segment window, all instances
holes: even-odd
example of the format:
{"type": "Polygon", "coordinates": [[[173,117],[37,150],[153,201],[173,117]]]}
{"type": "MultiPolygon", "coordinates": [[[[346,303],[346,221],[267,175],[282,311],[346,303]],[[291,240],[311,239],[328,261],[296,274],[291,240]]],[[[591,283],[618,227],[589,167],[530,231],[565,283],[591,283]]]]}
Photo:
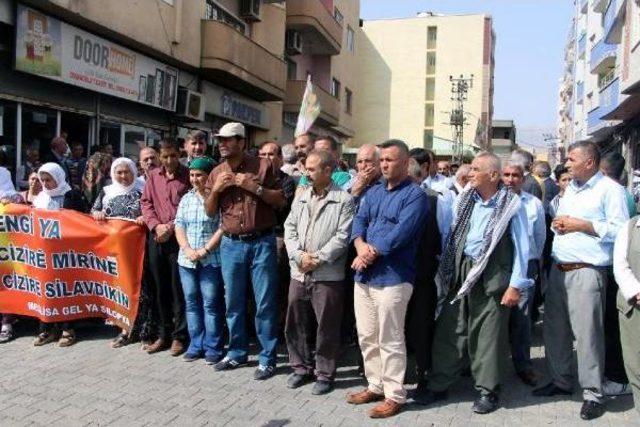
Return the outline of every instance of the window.
{"type": "Polygon", "coordinates": [[[435,78],[427,78],[426,81],[426,98],[425,96],[426,101],[434,101],[435,97],[435,78]]]}
{"type": "Polygon", "coordinates": [[[205,7],[205,19],[210,20],[216,20],[230,25],[240,32],[244,34],[246,30],[246,27],[243,21],[236,17],[232,14],[216,3],[212,0],[207,0],[205,7]]]}
{"type": "Polygon", "coordinates": [[[434,75],[436,72],[436,56],[435,52],[428,52],[427,55],[427,74],[430,75],[434,75]]]}
{"type": "Polygon", "coordinates": [[[340,93],[341,85],[339,81],[337,79],[333,78],[331,84],[331,95],[338,99],[340,99],[340,93]]]}
{"type": "Polygon", "coordinates": [[[427,49],[431,50],[436,49],[437,37],[437,27],[428,27],[427,42],[427,49]]]}
{"type": "Polygon", "coordinates": [[[297,63],[289,58],[287,58],[287,79],[290,80],[296,80],[297,78],[297,63]]]}
{"type": "Polygon", "coordinates": [[[353,96],[352,91],[347,88],[345,88],[345,112],[349,114],[353,113],[352,112],[352,98],[353,96]]]}
{"type": "Polygon", "coordinates": [[[337,8],[334,8],[334,19],[341,25],[343,24],[344,18],[341,12],[337,8]]]}
{"type": "Polygon", "coordinates": [[[425,127],[433,127],[434,125],[434,104],[430,103],[426,104],[425,113],[425,127]]]}
{"type": "Polygon", "coordinates": [[[349,52],[353,53],[355,50],[355,33],[353,29],[349,26],[347,28],[347,48],[349,52]]]}
{"type": "Polygon", "coordinates": [[[433,130],[429,129],[430,130],[424,130],[423,139],[423,144],[424,148],[428,148],[428,149],[432,148],[433,144],[433,130]]]}

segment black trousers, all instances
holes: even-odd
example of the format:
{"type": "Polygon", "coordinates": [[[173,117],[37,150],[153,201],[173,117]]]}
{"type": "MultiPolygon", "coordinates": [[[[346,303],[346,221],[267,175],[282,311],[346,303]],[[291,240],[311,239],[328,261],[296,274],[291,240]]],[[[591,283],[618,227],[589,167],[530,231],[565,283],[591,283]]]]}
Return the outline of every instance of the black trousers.
{"type": "Polygon", "coordinates": [[[149,265],[151,274],[155,283],[156,305],[158,316],[158,337],[188,342],[188,336],[184,297],[178,269],[178,261],[179,246],[174,236],[165,243],[159,243],[153,240],[148,244],[149,254],[149,265]]]}
{"type": "Polygon", "coordinates": [[[612,267],[609,267],[607,271],[608,280],[606,288],[606,298],[604,319],[605,341],[605,367],[604,374],[607,379],[620,383],[628,383],[629,381],[625,371],[620,338],[620,333],[618,312],[616,302],[618,287],[613,274],[612,267]]]}
{"type": "Polygon", "coordinates": [[[434,281],[430,279],[417,279],[409,302],[406,320],[406,332],[407,346],[414,354],[416,365],[416,371],[419,381],[423,381],[424,375],[431,369],[431,352],[433,337],[435,326],[435,314],[437,303],[437,289],[434,281]]]}

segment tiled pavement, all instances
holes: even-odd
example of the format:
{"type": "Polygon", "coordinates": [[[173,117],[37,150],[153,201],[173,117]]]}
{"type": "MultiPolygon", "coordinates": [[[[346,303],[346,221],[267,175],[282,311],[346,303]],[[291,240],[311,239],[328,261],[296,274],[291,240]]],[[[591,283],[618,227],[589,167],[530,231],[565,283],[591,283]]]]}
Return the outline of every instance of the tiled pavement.
{"type": "MultiPolygon", "coordinates": [[[[501,408],[492,414],[482,416],[473,414],[470,409],[474,396],[470,379],[465,377],[451,392],[451,399],[434,407],[425,408],[409,404],[402,413],[393,419],[382,421],[369,420],[365,413],[367,407],[355,407],[345,403],[344,396],[348,390],[357,390],[364,384],[349,359],[353,360],[353,351],[347,349],[338,374],[337,389],[329,395],[319,397],[310,395],[311,385],[292,391],[285,387],[287,369],[283,361],[275,377],[265,382],[252,380],[253,366],[219,374],[202,362],[185,363],[164,353],[150,356],[143,352],[137,344],[115,350],[107,345],[116,332],[111,327],[83,324],[78,331],[80,341],[73,347],[62,349],[52,344],[35,349],[31,343],[36,325],[23,322],[18,329],[23,336],[10,343],[0,346],[0,426],[29,425],[65,426],[106,425],[126,426],[163,425],[195,426],[199,425],[296,426],[432,425],[475,426],[601,425],[618,427],[640,425],[630,395],[608,402],[608,412],[601,418],[590,424],[579,419],[580,397],[576,392],[570,400],[559,398],[532,398],[528,387],[519,382],[509,367],[501,398],[501,408]]],[[[542,348],[536,346],[534,350],[536,369],[543,370],[542,348]]]]}

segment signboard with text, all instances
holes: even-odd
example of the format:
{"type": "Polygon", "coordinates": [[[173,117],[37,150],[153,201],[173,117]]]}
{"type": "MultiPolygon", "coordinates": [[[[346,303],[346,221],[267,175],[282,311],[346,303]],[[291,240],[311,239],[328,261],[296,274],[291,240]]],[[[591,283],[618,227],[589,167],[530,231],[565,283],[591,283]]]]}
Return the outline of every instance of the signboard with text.
{"type": "Polygon", "coordinates": [[[35,317],[44,322],[56,322],[98,317],[108,319],[125,330],[131,330],[137,314],[144,255],[145,232],[143,227],[131,221],[120,220],[96,221],[90,216],[67,210],[53,211],[34,209],[25,205],[0,205],[0,313],[8,313],[35,317]]]}
{"type": "Polygon", "coordinates": [[[15,69],[21,71],[59,81],[102,93],[168,110],[175,111],[178,81],[178,70],[174,68],[67,24],[33,9],[18,4],[17,9],[16,30],[15,69]]]}

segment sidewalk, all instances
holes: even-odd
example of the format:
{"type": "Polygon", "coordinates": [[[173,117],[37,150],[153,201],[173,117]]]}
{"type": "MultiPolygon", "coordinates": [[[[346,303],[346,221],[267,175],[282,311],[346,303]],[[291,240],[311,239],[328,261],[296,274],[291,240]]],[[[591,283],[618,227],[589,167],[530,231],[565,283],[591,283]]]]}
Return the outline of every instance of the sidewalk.
{"type": "MultiPolygon", "coordinates": [[[[451,399],[433,407],[410,405],[398,416],[386,421],[372,421],[364,414],[370,405],[359,407],[346,404],[344,398],[347,391],[361,389],[364,384],[352,363],[343,363],[339,370],[336,390],[327,396],[311,396],[311,384],[296,390],[287,389],[284,382],[289,371],[282,362],[276,376],[264,383],[253,380],[253,366],[219,374],[201,361],[186,363],[170,356],[167,351],[150,357],[136,344],[120,349],[110,349],[109,342],[116,333],[115,328],[84,326],[78,330],[79,343],[65,350],[53,345],[37,348],[32,346],[31,325],[22,324],[19,330],[23,335],[13,342],[0,346],[0,355],[4,365],[0,379],[0,426],[45,425],[83,426],[92,425],[136,426],[150,425],[311,426],[352,426],[375,425],[425,426],[432,425],[463,426],[489,426],[588,425],[619,427],[640,425],[630,395],[608,402],[608,412],[601,418],[589,424],[579,419],[580,397],[576,392],[569,401],[561,398],[532,398],[528,387],[520,383],[510,367],[501,396],[501,408],[492,414],[481,416],[472,413],[471,406],[475,396],[470,378],[463,378],[450,393],[451,399]]],[[[536,370],[543,371],[542,348],[536,346],[534,350],[536,370]]],[[[353,350],[344,360],[353,359],[353,350]]]]}

